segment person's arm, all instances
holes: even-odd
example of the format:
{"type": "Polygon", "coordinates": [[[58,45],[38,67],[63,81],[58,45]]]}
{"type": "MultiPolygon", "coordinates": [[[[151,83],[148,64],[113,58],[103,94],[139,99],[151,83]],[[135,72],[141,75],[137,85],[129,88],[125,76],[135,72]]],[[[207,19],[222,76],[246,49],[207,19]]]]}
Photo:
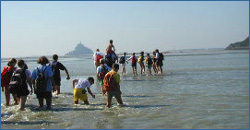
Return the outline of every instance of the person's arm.
{"type": "Polygon", "coordinates": [[[132,56],[126,60],[127,62],[132,59],[132,56]]]}
{"type": "Polygon", "coordinates": [[[67,76],[66,79],[69,80],[70,78],[67,68],[65,66],[65,72],[67,76]]]}
{"type": "Polygon", "coordinates": [[[31,95],[33,92],[32,84],[31,75],[30,71],[27,71],[26,76],[27,81],[29,86],[30,86],[31,91],[30,92],[31,95]]]}
{"type": "Polygon", "coordinates": [[[90,95],[94,98],[95,98],[95,96],[92,92],[88,86],[87,89],[87,90],[90,95]]]}

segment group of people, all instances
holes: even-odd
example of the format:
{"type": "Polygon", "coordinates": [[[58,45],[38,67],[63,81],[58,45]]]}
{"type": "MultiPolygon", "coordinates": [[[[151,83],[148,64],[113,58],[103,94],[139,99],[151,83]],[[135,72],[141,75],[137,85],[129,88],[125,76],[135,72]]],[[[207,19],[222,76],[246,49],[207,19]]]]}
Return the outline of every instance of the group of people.
{"type": "Polygon", "coordinates": [[[147,53],[145,59],[144,52],[145,51],[140,52],[140,55],[137,57],[134,52],[128,59],[126,51],[120,58],[119,60],[118,56],[115,52],[115,48],[113,44],[113,40],[110,40],[110,41],[107,46],[106,51],[106,55],[102,54],[98,48],[94,54],[92,59],[94,60],[95,69],[102,64],[101,61],[102,59],[104,63],[105,64],[111,68],[112,66],[112,64],[117,63],[121,64],[122,67],[121,71],[122,75],[126,74],[126,64],[128,64],[128,61],[131,61],[131,64],[134,76],[137,75],[137,62],[140,66],[141,70],[141,74],[145,74],[145,65],[147,68],[147,74],[150,75],[152,74],[151,70],[152,66],[155,73],[156,74],[163,74],[162,66],[163,66],[164,55],[158,51],[160,50],[158,49],[154,50],[153,52],[153,56],[151,57],[150,53],[147,53]]]}
{"type": "Polygon", "coordinates": [[[24,110],[26,101],[29,94],[35,93],[38,100],[39,106],[39,108],[43,108],[44,104],[44,98],[46,101],[46,109],[51,109],[52,99],[52,93],[53,91],[56,95],[60,94],[61,78],[60,74],[60,70],[65,70],[67,77],[65,78],[69,81],[70,77],[67,69],[62,63],[58,62],[58,57],[55,53],[53,56],[53,61],[50,63],[47,57],[43,56],[38,59],[37,62],[39,64],[32,72],[28,70],[28,66],[25,62],[25,61],[21,59],[17,61],[15,58],[11,58],[8,62],[6,68],[5,66],[3,70],[1,73],[1,84],[2,90],[5,94],[6,103],[6,107],[10,105],[10,94],[12,94],[14,102],[14,106],[20,104],[20,110],[24,110]],[[29,85],[30,89],[29,91],[28,87],[29,85]],[[17,68],[16,66],[17,63],[17,68]]]}
{"type": "MultiPolygon", "coordinates": [[[[46,109],[51,109],[52,99],[52,91],[56,95],[60,95],[61,78],[60,74],[60,70],[64,70],[66,74],[66,79],[69,80],[70,78],[69,73],[67,69],[63,64],[58,61],[58,55],[55,54],[52,56],[53,60],[51,63],[46,56],[41,56],[37,61],[38,65],[32,72],[28,70],[28,66],[25,61],[21,59],[17,61],[15,58],[11,58],[7,64],[7,67],[4,67],[1,73],[1,84],[2,90],[5,94],[6,106],[10,106],[10,94],[12,94],[14,102],[14,105],[20,104],[20,110],[24,110],[26,101],[29,94],[35,93],[39,104],[39,108],[43,108],[44,104],[44,98],[46,101],[46,109]],[[29,85],[30,91],[28,88],[29,85]]],[[[148,75],[151,75],[151,68],[153,67],[155,74],[162,74],[162,70],[163,62],[164,58],[162,52],[161,54],[157,48],[153,53],[153,57],[151,57],[149,53],[146,54],[146,58],[144,58],[144,52],[142,51],[139,57],[135,56],[134,52],[131,57],[127,58],[126,52],[123,56],[121,56],[119,62],[112,39],[107,46],[106,51],[106,55],[102,54],[98,48],[93,56],[96,71],[97,81],[101,84],[101,88],[102,96],[106,97],[106,107],[111,107],[112,102],[112,98],[115,97],[119,105],[122,105],[123,103],[121,96],[122,93],[120,87],[120,76],[118,72],[119,70],[120,63],[122,67],[121,73],[126,75],[126,65],[130,60],[133,70],[133,74],[137,76],[137,62],[141,68],[141,74],[145,74],[145,67],[144,63],[145,61],[148,72],[148,75]]],[[[74,104],[78,104],[81,99],[85,104],[89,104],[87,92],[95,99],[95,94],[91,91],[90,87],[95,83],[94,77],[89,77],[86,79],[81,78],[73,80],[74,98],[74,104]]]]}

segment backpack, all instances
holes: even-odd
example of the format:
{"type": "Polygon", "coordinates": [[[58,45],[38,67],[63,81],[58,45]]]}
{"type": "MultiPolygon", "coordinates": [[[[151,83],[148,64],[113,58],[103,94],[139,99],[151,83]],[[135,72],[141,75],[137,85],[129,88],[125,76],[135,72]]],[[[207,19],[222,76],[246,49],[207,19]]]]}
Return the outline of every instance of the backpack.
{"type": "Polygon", "coordinates": [[[104,78],[103,81],[103,91],[110,91],[115,90],[115,89],[117,85],[117,84],[114,77],[112,76],[115,75],[111,73],[107,73],[104,78]]]}
{"type": "Polygon", "coordinates": [[[148,58],[148,65],[152,65],[153,63],[152,58],[148,58]]]}
{"type": "Polygon", "coordinates": [[[104,58],[103,57],[102,55],[98,54],[96,54],[96,62],[99,63],[100,63],[100,59],[104,58]]]}
{"type": "Polygon", "coordinates": [[[159,53],[159,60],[164,60],[164,55],[161,53],[159,53]]]}
{"type": "Polygon", "coordinates": [[[41,72],[37,67],[38,74],[35,80],[34,92],[36,93],[41,92],[46,92],[47,84],[47,82],[48,78],[46,78],[44,73],[47,67],[47,65],[44,70],[44,71],[41,72]]]}
{"type": "Polygon", "coordinates": [[[11,79],[12,73],[13,75],[14,68],[10,66],[11,67],[4,67],[2,72],[1,75],[1,87],[3,87],[9,84],[11,79]]]}
{"type": "Polygon", "coordinates": [[[15,71],[12,76],[9,84],[9,89],[10,93],[15,94],[20,91],[21,86],[25,85],[26,81],[25,69],[19,69],[15,71]]]}
{"type": "Polygon", "coordinates": [[[100,78],[103,80],[108,71],[108,69],[104,64],[102,67],[102,72],[100,74],[100,78]]]}
{"type": "Polygon", "coordinates": [[[124,64],[125,62],[125,58],[126,57],[122,56],[119,61],[120,64],[124,64]]]}

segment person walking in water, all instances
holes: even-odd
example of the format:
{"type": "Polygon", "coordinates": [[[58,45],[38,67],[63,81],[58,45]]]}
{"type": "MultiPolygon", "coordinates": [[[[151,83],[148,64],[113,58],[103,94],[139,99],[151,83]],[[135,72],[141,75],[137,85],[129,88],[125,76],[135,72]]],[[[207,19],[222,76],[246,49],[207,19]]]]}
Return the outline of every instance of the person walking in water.
{"type": "Polygon", "coordinates": [[[105,58],[107,62],[107,64],[109,67],[113,67],[111,66],[117,61],[118,63],[117,59],[118,61],[118,58],[115,52],[116,50],[114,45],[113,44],[113,40],[110,40],[106,48],[106,54],[105,58]]]}
{"type": "Polygon", "coordinates": [[[158,70],[156,61],[157,61],[156,53],[157,52],[153,51],[153,58],[152,56],[153,60],[152,58],[153,62],[153,66],[152,64],[153,68],[154,71],[156,75],[157,73],[158,75],[158,70]]]}
{"type": "Polygon", "coordinates": [[[120,63],[122,67],[122,72],[121,70],[122,75],[126,74],[126,61],[128,63],[126,60],[126,53],[125,51],[123,57],[122,55],[119,61],[119,63],[120,63]]]}
{"type": "Polygon", "coordinates": [[[51,64],[50,65],[52,66],[52,70],[54,74],[53,76],[55,83],[53,87],[53,90],[55,90],[55,94],[57,95],[61,94],[60,93],[61,79],[60,70],[65,70],[66,75],[67,75],[66,79],[69,80],[70,78],[69,74],[67,69],[62,63],[58,62],[58,55],[56,54],[53,55],[53,60],[51,64]]]}
{"type": "Polygon", "coordinates": [[[102,88],[103,90],[103,80],[105,76],[111,69],[110,67],[105,64],[105,59],[101,59],[100,62],[100,66],[97,67],[97,77],[99,84],[100,82],[101,88],[101,92],[103,92],[102,88]]]}
{"type": "Polygon", "coordinates": [[[99,49],[96,49],[96,51],[93,55],[92,60],[93,58],[94,62],[95,69],[97,69],[97,68],[100,64],[100,58],[101,60],[104,56],[100,51],[99,49]]]}
{"type": "Polygon", "coordinates": [[[135,53],[131,54],[133,55],[126,61],[130,61],[131,60],[132,61],[131,65],[132,65],[133,74],[134,76],[137,75],[137,56],[136,58],[135,53]]]}
{"type": "MultiPolygon", "coordinates": [[[[21,83],[16,84],[17,82],[13,81],[15,82],[10,82],[10,85],[16,86],[18,91],[17,92],[17,97],[19,101],[20,105],[19,111],[20,110],[24,110],[27,98],[28,95],[33,93],[32,83],[30,78],[31,74],[31,73],[28,69],[28,67],[24,61],[25,60],[18,60],[17,64],[18,66],[17,70],[15,71],[13,76],[15,76],[20,77],[21,81],[21,83]],[[30,92],[28,89],[28,85],[31,87],[30,88],[30,92]],[[27,82],[28,84],[27,86],[27,82]]],[[[13,79],[15,79],[14,77],[13,79]]]]}
{"type": "Polygon", "coordinates": [[[51,109],[52,101],[52,95],[53,85],[55,84],[53,78],[53,73],[52,69],[50,65],[46,65],[50,62],[49,61],[44,55],[37,60],[38,65],[39,63],[40,65],[33,70],[31,77],[33,86],[34,86],[34,91],[38,99],[39,103],[39,108],[43,108],[44,104],[44,98],[46,101],[46,109],[50,110],[51,109]]]}
{"type": "Polygon", "coordinates": [[[112,69],[112,70],[105,75],[103,82],[104,83],[103,88],[103,94],[107,94],[106,107],[110,108],[112,104],[112,98],[115,97],[119,105],[122,105],[123,103],[121,96],[122,93],[120,89],[120,75],[118,73],[119,68],[119,64],[113,64],[112,69]]]}
{"type": "Polygon", "coordinates": [[[151,75],[151,71],[152,65],[153,63],[152,58],[151,58],[149,53],[147,53],[147,56],[145,60],[146,65],[148,73],[148,76],[151,75]]]}
{"type": "Polygon", "coordinates": [[[157,60],[156,61],[158,72],[158,74],[163,74],[163,70],[162,69],[164,57],[162,53],[161,54],[157,48],[155,51],[156,52],[156,56],[157,60]]]}
{"type": "MultiPolygon", "coordinates": [[[[16,70],[16,66],[15,68],[17,61],[15,58],[12,58],[8,61],[7,66],[9,67],[4,67],[2,72],[1,73],[1,81],[2,93],[3,91],[5,95],[6,105],[7,106],[11,105],[10,104],[10,97],[9,84],[14,71],[16,70]]],[[[17,94],[12,94],[12,96],[14,101],[14,105],[18,105],[18,101],[16,95],[17,94]]]]}
{"type": "Polygon", "coordinates": [[[138,57],[138,62],[141,68],[141,74],[144,74],[145,72],[144,58],[144,53],[143,50],[140,54],[139,59],[138,57]]]}

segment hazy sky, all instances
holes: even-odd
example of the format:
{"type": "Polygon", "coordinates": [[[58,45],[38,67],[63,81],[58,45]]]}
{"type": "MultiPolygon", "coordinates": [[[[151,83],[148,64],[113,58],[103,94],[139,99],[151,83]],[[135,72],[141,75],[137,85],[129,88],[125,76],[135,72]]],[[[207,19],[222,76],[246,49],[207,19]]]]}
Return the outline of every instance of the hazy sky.
{"type": "Polygon", "coordinates": [[[52,2],[48,1],[19,2],[15,1],[1,1],[1,57],[31,56],[50,55],[56,53],[63,56],[66,52],[72,51],[80,41],[86,46],[93,50],[99,48],[103,53],[109,40],[113,39],[117,52],[138,52],[142,50],[147,51],[151,51],[158,47],[162,51],[184,49],[213,48],[223,48],[231,43],[244,40],[249,34],[249,1],[186,1],[131,1],[127,2],[119,1],[97,1],[93,2],[85,1],[76,1],[68,2],[56,1],[52,2]]]}

